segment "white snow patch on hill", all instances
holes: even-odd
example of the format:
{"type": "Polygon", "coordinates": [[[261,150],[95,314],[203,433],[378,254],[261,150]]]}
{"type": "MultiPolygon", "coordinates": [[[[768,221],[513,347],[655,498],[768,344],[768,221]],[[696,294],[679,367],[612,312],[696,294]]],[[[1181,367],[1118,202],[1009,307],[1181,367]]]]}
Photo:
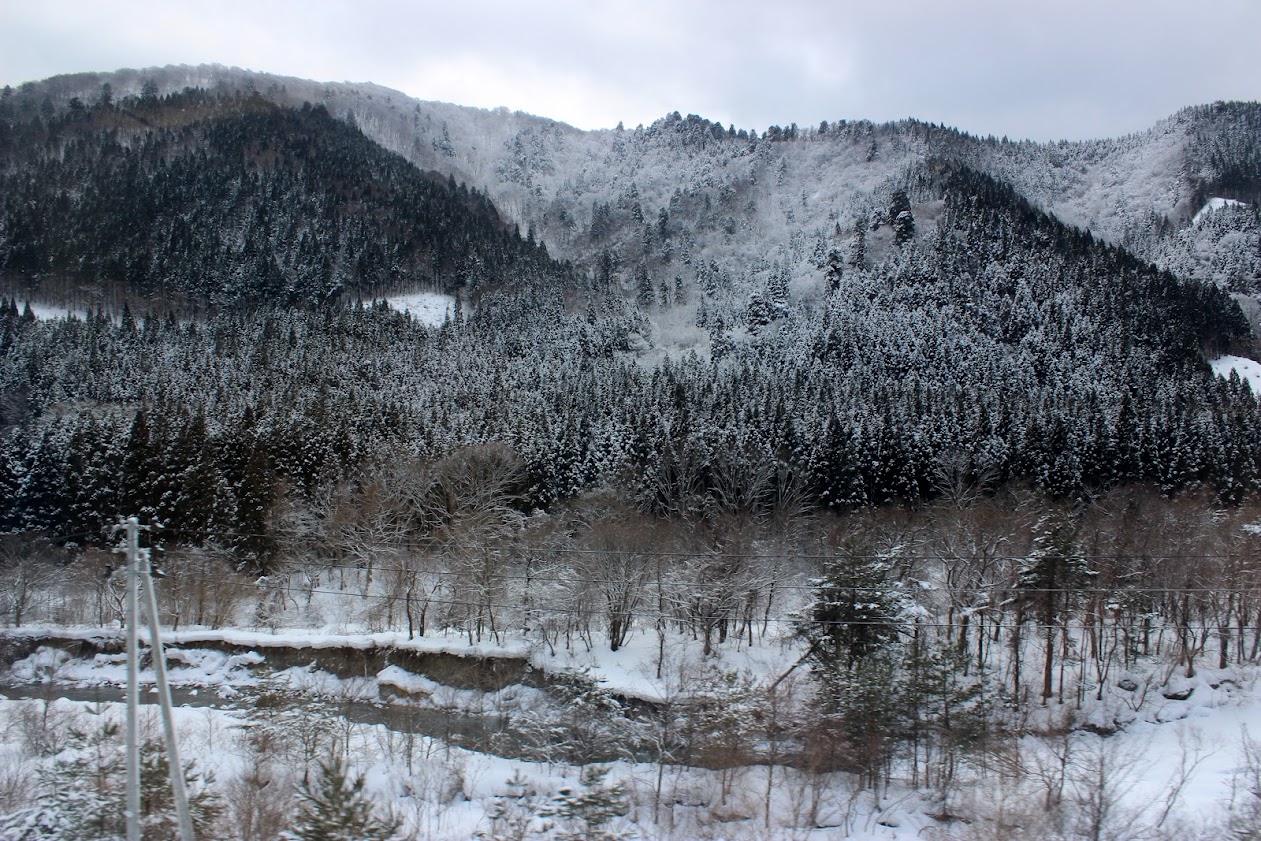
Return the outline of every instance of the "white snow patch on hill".
{"type": "Polygon", "coordinates": [[[1214,197],[1209,200],[1195,215],[1192,220],[1193,225],[1198,225],[1203,218],[1224,207],[1232,205],[1244,205],[1245,203],[1237,200],[1225,198],[1214,197]]]}
{"type": "Polygon", "coordinates": [[[455,300],[453,296],[430,292],[422,292],[390,297],[385,299],[391,309],[409,314],[414,320],[429,326],[440,326],[451,318],[455,309],[455,300]]]}
{"type": "Polygon", "coordinates": [[[1232,371],[1237,373],[1241,379],[1247,383],[1254,394],[1261,398],[1261,364],[1253,360],[1241,357],[1227,355],[1210,360],[1210,365],[1215,374],[1228,379],[1232,371]]]}
{"type": "Polygon", "coordinates": [[[29,306],[36,319],[43,321],[58,320],[73,315],[79,318],[85,317],[85,312],[65,307],[45,304],[32,301],[25,301],[19,308],[19,312],[24,311],[25,306],[29,306]]]}

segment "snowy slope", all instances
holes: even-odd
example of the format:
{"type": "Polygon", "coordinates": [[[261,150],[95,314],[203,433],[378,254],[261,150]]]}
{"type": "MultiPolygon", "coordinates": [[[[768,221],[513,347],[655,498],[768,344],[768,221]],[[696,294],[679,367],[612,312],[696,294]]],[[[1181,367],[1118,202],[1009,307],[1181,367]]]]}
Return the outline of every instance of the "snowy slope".
{"type": "Polygon", "coordinates": [[[1209,215],[1222,208],[1230,206],[1246,206],[1246,203],[1232,199],[1217,197],[1213,197],[1192,217],[1192,225],[1199,225],[1202,220],[1209,215]]]}
{"type": "Polygon", "coordinates": [[[409,314],[417,322],[431,326],[440,326],[450,319],[455,311],[455,301],[452,296],[439,293],[422,292],[390,297],[385,300],[393,310],[409,314]]]}
{"type": "MultiPolygon", "coordinates": [[[[1033,834],[1018,837],[1067,838],[1091,837],[1078,822],[1097,817],[1112,831],[1100,837],[1216,838],[1246,765],[1241,746],[1261,713],[1255,670],[1204,671],[1196,681],[1173,679],[1189,696],[1175,701],[1151,691],[1152,702],[1114,735],[1056,731],[1056,720],[1074,715],[1071,706],[1055,704],[1032,713],[1030,734],[1019,739],[984,776],[965,764],[946,789],[898,781],[882,791],[856,786],[854,776],[841,772],[812,777],[791,768],[741,767],[710,770],[623,760],[610,763],[611,778],[625,787],[626,818],[619,825],[644,837],[757,839],[972,838],[1017,823],[1033,834]],[[961,823],[979,834],[942,834],[961,823]],[[811,793],[822,797],[821,809],[805,808],[811,793]],[[1053,794],[1058,805],[1053,812],[1042,805],[1053,794]],[[1068,820],[1074,827],[1055,827],[1049,822],[1068,820]],[[1093,812],[1104,797],[1108,813],[1093,812]]],[[[397,693],[406,693],[417,710],[443,710],[449,715],[527,716],[544,697],[537,688],[511,687],[491,692],[452,689],[392,665],[374,676],[341,678],[310,666],[291,667],[260,680],[253,671],[265,658],[256,653],[229,655],[196,647],[197,641],[231,640],[263,651],[409,643],[401,639],[287,631],[279,634],[204,631],[176,635],[180,645],[171,651],[173,683],[199,705],[176,710],[184,748],[226,785],[249,768],[241,734],[259,726],[256,714],[241,711],[265,687],[298,704],[267,726],[315,728],[331,728],[348,747],[357,772],[368,776],[370,792],[428,839],[465,839],[486,831],[497,798],[509,794],[508,781],[516,773],[545,795],[575,784],[583,768],[566,762],[514,759],[459,747],[434,736],[405,735],[361,711],[398,702],[397,693]],[[338,718],[353,707],[361,712],[342,723],[338,718]],[[198,698],[195,687],[215,690],[198,698]]],[[[122,716],[119,702],[89,705],[81,701],[0,700],[0,723],[25,722],[0,756],[0,770],[31,775],[42,760],[22,749],[39,721],[84,724],[91,715],[122,716]]],[[[35,690],[50,700],[61,691],[50,680],[82,686],[118,686],[125,679],[119,655],[76,660],[57,648],[43,648],[14,663],[5,680],[44,683],[35,690]]],[[[781,651],[755,649],[724,664],[762,677],[780,673],[788,660],[781,651]]],[[[627,687],[667,686],[643,670],[633,677],[605,653],[595,658],[607,674],[622,674],[627,687]]],[[[298,773],[302,764],[284,755],[272,759],[298,773]]],[[[458,654],[462,645],[451,637],[441,647],[458,654]]],[[[153,672],[144,670],[140,683],[152,686],[153,672]]],[[[462,653],[482,655],[489,652],[475,645],[462,653]]],[[[668,693],[646,691],[642,696],[668,699],[668,693]]]]}
{"type": "Polygon", "coordinates": [[[1227,355],[1210,360],[1210,366],[1217,375],[1227,378],[1233,373],[1237,374],[1250,388],[1255,395],[1261,398],[1261,364],[1253,360],[1241,357],[1227,355]]]}

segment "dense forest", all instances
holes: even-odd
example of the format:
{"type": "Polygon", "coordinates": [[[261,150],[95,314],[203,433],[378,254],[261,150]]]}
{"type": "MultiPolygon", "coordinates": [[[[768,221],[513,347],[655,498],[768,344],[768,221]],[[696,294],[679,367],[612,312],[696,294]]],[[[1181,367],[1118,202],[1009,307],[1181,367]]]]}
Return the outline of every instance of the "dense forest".
{"type": "Polygon", "coordinates": [[[256,95],[218,97],[192,90],[163,97],[142,97],[117,110],[105,94],[91,109],[75,101],[62,114],[0,121],[0,157],[5,163],[0,181],[0,275],[31,289],[48,282],[52,294],[119,283],[141,295],[218,302],[251,301],[317,303],[405,288],[466,289],[559,271],[542,250],[523,240],[481,193],[414,167],[377,146],[352,126],[331,117],[322,105],[282,109],[256,95]]]}
{"type": "Polygon", "coordinates": [[[646,315],[619,295],[587,290],[588,305],[571,306],[575,291],[563,284],[506,287],[483,295],[469,317],[436,329],[417,324],[386,306],[217,310],[192,320],[167,312],[104,314],[40,322],[8,301],[2,319],[6,526],[81,534],[111,523],[120,506],[147,512],[200,539],[213,532],[262,529],[268,511],[236,511],[241,499],[275,502],[277,492],[308,496],[399,450],[434,460],[469,445],[497,442],[510,446],[526,464],[524,505],[541,508],[597,487],[612,487],[644,512],[701,520],[726,510],[767,517],[785,504],[845,510],[894,502],[912,506],[941,494],[942,483],[1033,484],[1059,500],[1086,501],[1095,492],[1129,482],[1153,483],[1168,493],[1208,486],[1225,501],[1238,501],[1258,489],[1257,402],[1245,384],[1212,376],[1201,354],[1247,338],[1247,326],[1229,298],[1212,286],[1180,281],[1040,215],[988,178],[953,168],[932,176],[944,204],[932,241],[909,241],[877,268],[838,261],[833,289],[819,306],[791,317],[753,310],[748,341],[706,360],[692,353],[647,367],[630,351],[646,315]],[[179,499],[194,488],[208,498],[196,505],[179,499]]]}
{"type": "MultiPolygon", "coordinates": [[[[1034,208],[1007,185],[964,165],[933,158],[911,170],[872,220],[836,231],[814,258],[822,294],[791,295],[788,268],[772,269],[756,292],[716,264],[693,261],[697,283],[652,285],[604,266],[578,273],[549,259],[543,245],[506,227],[483,194],[421,174],[318,106],[284,110],[258,97],[186,91],[159,99],[151,92],[120,106],[108,101],[6,122],[5,212],[0,264],[14,289],[74,290],[96,281],[130,295],[136,306],[39,322],[9,298],[0,325],[5,528],[97,535],[122,510],[145,512],[193,543],[236,531],[264,539],[273,509],[283,497],[308,498],[398,451],[434,460],[471,445],[501,442],[523,459],[526,511],[609,487],[645,513],[700,520],[735,511],[763,518],[787,507],[845,510],[892,503],[915,506],[960,483],[1032,485],[1056,499],[1083,502],[1104,488],[1150,482],[1170,494],[1205,486],[1225,501],[1240,501],[1261,483],[1256,400],[1241,382],[1213,377],[1203,357],[1249,342],[1249,329],[1234,301],[1215,285],[1179,279],[1034,208]],[[440,328],[422,326],[380,304],[342,304],[406,286],[455,292],[456,317],[440,328]],[[683,315],[708,341],[708,353],[671,351],[652,321],[683,315]],[[644,361],[653,337],[667,352],[659,364],[644,361]]],[[[677,207],[656,224],[665,231],[686,215],[677,207]]]]}

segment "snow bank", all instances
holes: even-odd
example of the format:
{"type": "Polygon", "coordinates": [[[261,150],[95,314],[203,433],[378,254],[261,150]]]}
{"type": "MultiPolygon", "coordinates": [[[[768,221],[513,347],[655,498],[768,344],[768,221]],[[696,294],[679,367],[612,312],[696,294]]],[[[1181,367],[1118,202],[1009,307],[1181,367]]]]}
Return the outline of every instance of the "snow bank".
{"type": "MultiPolygon", "coordinates": [[[[73,658],[64,650],[42,645],[32,655],[12,663],[10,677],[21,682],[63,682],[81,685],[125,685],[126,679],[126,654],[100,653],[91,658],[73,658]]],[[[172,686],[219,687],[253,685],[257,683],[249,668],[263,662],[263,658],[255,652],[229,655],[221,652],[171,648],[166,650],[169,682],[172,686]]],[[[142,684],[156,684],[156,677],[151,667],[140,670],[139,679],[142,684]]]]}
{"type": "MultiPolygon", "coordinates": [[[[274,632],[228,629],[204,630],[162,631],[163,643],[168,647],[220,642],[247,648],[283,648],[316,649],[343,648],[366,650],[377,648],[392,648],[423,653],[438,653],[472,657],[501,658],[527,658],[531,648],[523,641],[508,640],[504,644],[470,643],[462,635],[419,637],[410,640],[405,632],[340,634],[313,629],[287,629],[274,632]]],[[[32,626],[2,630],[0,636],[10,638],[103,641],[124,639],[122,629],[93,629],[32,626]]],[[[141,626],[140,639],[148,645],[148,629],[141,626]]]]}

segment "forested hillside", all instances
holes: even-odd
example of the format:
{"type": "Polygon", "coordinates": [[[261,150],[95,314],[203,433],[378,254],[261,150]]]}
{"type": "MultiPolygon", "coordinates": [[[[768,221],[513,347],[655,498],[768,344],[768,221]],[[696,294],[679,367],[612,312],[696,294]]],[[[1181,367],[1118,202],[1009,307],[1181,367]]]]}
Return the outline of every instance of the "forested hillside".
{"type": "Polygon", "coordinates": [[[925,170],[918,188],[941,204],[932,240],[908,238],[875,267],[832,255],[829,294],[814,307],[794,312],[772,287],[759,308],[732,305],[718,279],[700,311],[700,327],[715,332],[713,359],[690,355],[650,368],[632,353],[647,322],[642,310],[589,277],[585,306],[569,306],[573,290],[535,285],[486,294],[468,319],[435,330],[378,306],[362,309],[254,308],[185,321],[164,312],[37,321],[10,301],[3,316],[7,525],[77,534],[106,525],[119,508],[145,510],[196,540],[226,531],[262,533],[281,492],[304,499],[398,450],[433,459],[470,445],[502,441],[526,463],[526,510],[607,486],[641,509],[664,516],[703,519],[724,511],[768,517],[787,504],[826,509],[930,501],[949,483],[1028,483],[1068,501],[1127,482],[1154,483],[1169,493],[1204,485],[1231,501],[1255,492],[1261,480],[1257,401],[1245,385],[1212,376],[1201,354],[1247,337],[1247,326],[1228,296],[1213,286],[1178,280],[1040,214],[999,183],[959,167],[925,170]],[[744,342],[722,346],[724,318],[741,321],[744,342]],[[205,499],[181,501],[193,488],[205,499]]]}
{"type": "Polygon", "coordinates": [[[646,126],[584,132],[542,117],[420,101],[378,85],[316,82],[215,66],[179,67],[64,76],[22,86],[3,99],[11,114],[61,114],[73,99],[95,104],[108,84],[114,101],[136,104],[148,90],[156,96],[197,88],[221,97],[253,96],[298,109],[305,102],[323,104],[334,117],[357,125],[368,137],[420,167],[480,188],[507,217],[544,240],[553,254],[594,272],[601,266],[630,287],[646,272],[654,287],[678,281],[689,288],[713,265],[736,280],[746,297],[774,270],[787,271],[801,292],[817,284],[815,252],[826,251],[839,226],[843,237],[887,208],[890,195],[907,184],[908,173],[932,158],[959,163],[1008,183],[1038,208],[1182,276],[1213,280],[1250,295],[1261,272],[1261,237],[1255,197],[1257,103],[1219,103],[1185,109],[1145,131],[1121,138],[1052,143],[974,137],[959,129],[911,120],[881,125],[840,114],[810,126],[722,127],[697,115],[673,113],[646,126]],[[1191,222],[1210,198],[1236,199],[1245,203],[1209,227],[1191,222]]]}
{"type": "MultiPolygon", "coordinates": [[[[736,510],[765,517],[786,507],[842,510],[931,500],[953,483],[1032,484],[1055,498],[1083,502],[1102,489],[1141,481],[1171,494],[1199,486],[1234,502],[1258,489],[1257,403],[1244,385],[1212,376],[1204,357],[1251,347],[1244,316],[1219,285],[1161,270],[1117,244],[1061,222],[1020,193],[1019,184],[1045,206],[1065,203],[1092,166],[1117,170],[1164,142],[1176,158],[1197,160],[1170,212],[1226,191],[1235,202],[1190,224],[1207,231],[1250,219],[1255,150],[1245,138],[1256,108],[1234,105],[1187,111],[1150,133],[1114,143],[1043,146],[983,140],[929,124],[844,122],[750,132],[673,114],[647,128],[587,134],[525,116],[406,104],[380,89],[277,82],[203,67],[215,87],[166,91],[154,76],[68,77],[5,92],[0,103],[0,268],[11,292],[3,326],[6,525],[78,534],[108,523],[121,505],[188,526],[190,541],[233,530],[260,534],[278,501],[310,499],[399,449],[426,460],[489,441],[508,444],[527,466],[524,505],[545,507],[603,487],[648,513],[690,519],[736,510]],[[413,324],[372,300],[390,293],[425,289],[452,295],[455,317],[441,330],[413,324]],[[422,170],[367,138],[410,129],[409,156],[490,181],[488,191],[422,170]],[[65,321],[37,322],[17,302],[33,293],[80,310],[65,321]],[[505,222],[488,196],[499,195],[538,230],[505,222]],[[337,119],[324,104],[284,105],[307,88],[343,112],[337,119]],[[181,503],[195,468],[203,501],[181,503]],[[552,262],[545,241],[573,264],[552,262]]],[[[1130,197],[1162,181],[1155,175],[1116,187],[1130,197]]]]}
{"type": "Polygon", "coordinates": [[[116,106],[104,91],[90,107],[75,99],[62,113],[22,115],[8,96],[0,120],[0,278],[59,297],[115,284],[145,296],[192,298],[217,303],[249,301],[317,303],[405,289],[475,290],[482,285],[531,280],[560,271],[541,249],[525,242],[477,190],[417,169],[366,139],[356,128],[331,117],[322,105],[283,109],[255,95],[217,96],[192,89],[160,98],[152,93],[116,106]]]}

